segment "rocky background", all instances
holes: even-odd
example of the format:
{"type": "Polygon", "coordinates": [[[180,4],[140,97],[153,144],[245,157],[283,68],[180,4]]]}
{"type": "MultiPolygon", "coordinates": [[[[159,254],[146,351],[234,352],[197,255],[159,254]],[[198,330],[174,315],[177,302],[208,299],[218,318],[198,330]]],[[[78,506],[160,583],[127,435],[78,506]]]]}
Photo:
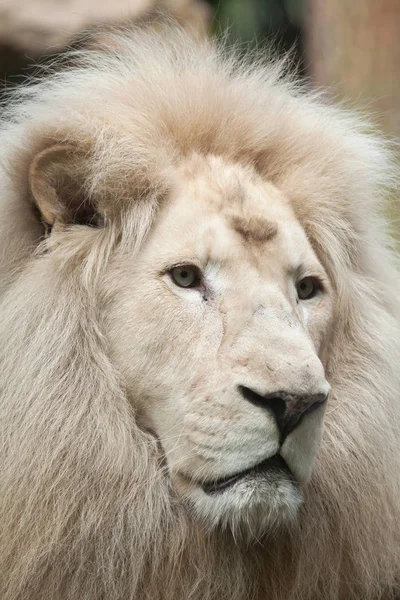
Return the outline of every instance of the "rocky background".
{"type": "Polygon", "coordinates": [[[28,74],[33,66],[38,61],[42,62],[59,53],[66,47],[73,44],[82,32],[104,25],[111,26],[152,19],[158,10],[169,14],[184,26],[191,28],[205,35],[208,31],[212,15],[212,7],[204,0],[0,0],[0,78],[12,85],[28,74]]]}

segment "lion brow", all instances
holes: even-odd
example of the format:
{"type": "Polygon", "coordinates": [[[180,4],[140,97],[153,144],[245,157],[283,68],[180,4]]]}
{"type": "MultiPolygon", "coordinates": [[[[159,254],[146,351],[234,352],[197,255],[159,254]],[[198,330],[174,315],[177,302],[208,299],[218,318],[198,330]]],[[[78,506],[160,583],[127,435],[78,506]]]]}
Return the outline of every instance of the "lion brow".
{"type": "Polygon", "coordinates": [[[239,215],[231,215],[231,221],[233,228],[247,240],[259,243],[263,243],[271,240],[278,234],[278,228],[276,224],[267,220],[263,217],[258,215],[253,215],[247,218],[239,215]]]}

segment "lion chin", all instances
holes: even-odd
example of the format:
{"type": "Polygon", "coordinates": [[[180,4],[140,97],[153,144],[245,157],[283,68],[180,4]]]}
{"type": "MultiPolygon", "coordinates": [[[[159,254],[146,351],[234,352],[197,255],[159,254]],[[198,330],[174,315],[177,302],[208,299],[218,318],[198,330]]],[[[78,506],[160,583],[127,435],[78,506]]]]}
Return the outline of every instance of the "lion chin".
{"type": "Polygon", "coordinates": [[[0,599],[11,600],[392,600],[400,597],[400,377],[399,276],[383,223],[384,200],[399,172],[388,145],[360,118],[309,93],[277,64],[264,57],[243,56],[212,41],[195,41],[171,23],[162,28],[103,33],[102,41],[68,56],[68,67],[11,93],[0,128],[0,599]]]}
{"type": "Polygon", "coordinates": [[[204,483],[200,485],[185,481],[177,483],[177,488],[187,502],[193,507],[196,518],[200,518],[211,527],[222,526],[231,530],[235,536],[252,542],[258,538],[271,533],[295,520],[302,501],[302,495],[298,485],[284,462],[274,457],[261,462],[254,467],[219,480],[204,483]]]}

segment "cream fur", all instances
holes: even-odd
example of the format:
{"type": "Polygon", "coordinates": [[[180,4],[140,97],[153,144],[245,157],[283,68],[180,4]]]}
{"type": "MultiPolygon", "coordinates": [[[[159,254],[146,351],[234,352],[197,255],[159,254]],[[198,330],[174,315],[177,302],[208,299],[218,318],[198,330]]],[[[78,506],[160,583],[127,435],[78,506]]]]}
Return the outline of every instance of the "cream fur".
{"type": "MultiPolygon", "coordinates": [[[[282,65],[237,56],[231,51],[191,40],[177,28],[158,34],[139,30],[115,37],[111,49],[77,54],[76,65],[20,90],[4,114],[0,138],[1,183],[0,266],[0,384],[1,392],[0,597],[4,600],[305,600],[393,600],[400,595],[400,375],[399,280],[381,216],[384,198],[396,183],[397,174],[387,145],[369,130],[365,122],[310,95],[282,74],[282,65]],[[329,348],[317,340],[328,335],[328,323],[313,330],[313,318],[304,326],[319,354],[332,389],[325,415],[325,432],[299,514],[291,526],[264,531],[261,539],[250,541],[196,519],[181,500],[159,460],[159,445],[146,428],[121,358],[117,357],[118,340],[124,341],[125,328],[115,329],[112,310],[115,295],[135,283],[126,268],[128,256],[135,273],[174,187],[173,174],[188,160],[219,161],[226,168],[271,186],[288,200],[294,223],[299,222],[331,284],[333,318],[329,348]],[[76,159],[63,175],[77,193],[90,200],[105,220],[105,227],[65,226],[56,214],[52,233],[47,239],[34,209],[28,180],[35,156],[55,144],[67,145],[76,159]]],[[[165,354],[167,361],[181,358],[172,345],[165,354]]],[[[137,354],[134,365],[139,371],[144,357],[137,354]]]]}

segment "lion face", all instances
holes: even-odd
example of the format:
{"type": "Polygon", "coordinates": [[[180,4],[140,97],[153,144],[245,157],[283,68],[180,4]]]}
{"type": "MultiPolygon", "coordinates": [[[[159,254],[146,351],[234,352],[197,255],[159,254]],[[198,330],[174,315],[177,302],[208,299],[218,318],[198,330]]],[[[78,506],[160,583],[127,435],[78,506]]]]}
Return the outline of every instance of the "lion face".
{"type": "Polygon", "coordinates": [[[295,517],[301,502],[301,488],[309,481],[315,456],[321,439],[323,419],[329,389],[321,359],[327,340],[332,310],[332,295],[328,279],[288,202],[276,187],[263,181],[249,169],[230,165],[215,157],[205,159],[195,156],[170,174],[171,191],[135,261],[126,254],[115,259],[112,277],[124,282],[120,289],[116,283],[106,322],[113,358],[123,375],[141,427],[153,433],[158,440],[174,493],[189,505],[194,514],[214,526],[220,523],[235,528],[243,524],[252,531],[264,531],[295,517]]]}

